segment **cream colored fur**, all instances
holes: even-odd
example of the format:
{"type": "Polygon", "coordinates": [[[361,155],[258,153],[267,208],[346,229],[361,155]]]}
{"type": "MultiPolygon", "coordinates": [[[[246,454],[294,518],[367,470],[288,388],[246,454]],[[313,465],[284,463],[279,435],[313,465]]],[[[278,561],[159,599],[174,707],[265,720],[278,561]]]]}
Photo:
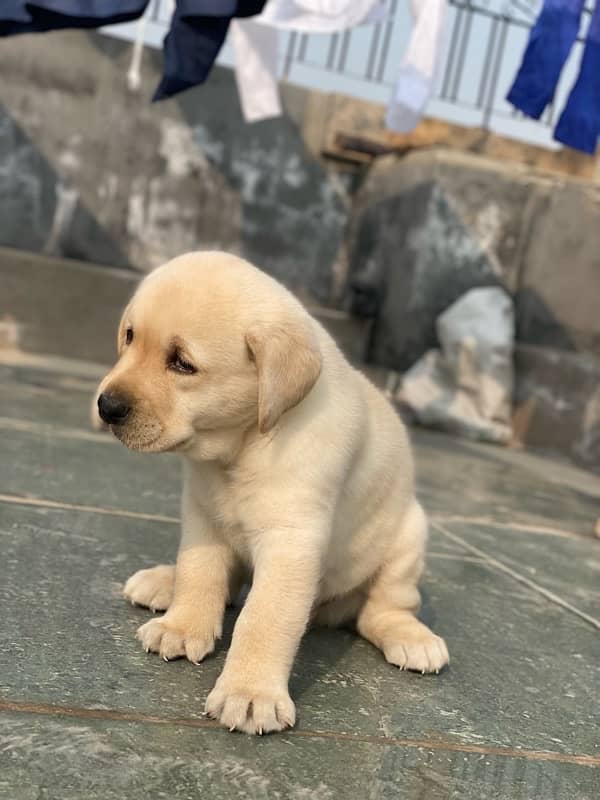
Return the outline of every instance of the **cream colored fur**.
{"type": "Polygon", "coordinates": [[[125,311],[119,333],[120,358],[98,390],[125,393],[133,408],[125,423],[112,430],[130,448],[149,451],[178,450],[184,459],[182,534],[176,565],[141,570],[128,580],[123,593],[130,601],[166,613],[147,622],[137,632],[143,646],[167,660],[181,656],[198,663],[212,651],[221,633],[225,608],[249,575],[253,585],[237,620],[225,666],[206,702],[206,711],[226,727],[254,733],[280,730],[295,723],[295,708],[288,692],[289,675],[302,635],[310,622],[336,625],[354,620],[359,633],[381,650],[388,661],[403,669],[437,673],[448,661],[447,645],[416,618],[420,600],[417,585],[423,569],[427,526],[425,516],[415,497],[411,451],[405,428],[385,398],[346,361],[328,334],[281,285],[243,260],[223,253],[208,252],[183,255],[147,276],[125,311]],[[180,375],[168,365],[174,341],[197,373],[180,375]],[[124,343],[128,327],[133,331],[131,344],[124,343]]]}

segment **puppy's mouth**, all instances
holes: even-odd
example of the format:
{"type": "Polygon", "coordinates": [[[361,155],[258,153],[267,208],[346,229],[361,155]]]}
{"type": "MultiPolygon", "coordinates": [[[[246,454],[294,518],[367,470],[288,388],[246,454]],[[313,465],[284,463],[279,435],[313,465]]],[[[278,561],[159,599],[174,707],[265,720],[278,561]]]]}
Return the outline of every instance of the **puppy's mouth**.
{"type": "Polygon", "coordinates": [[[181,452],[191,445],[193,439],[193,435],[187,435],[183,437],[168,439],[164,438],[162,429],[155,430],[157,426],[149,426],[141,429],[131,429],[127,426],[111,425],[110,428],[112,432],[119,441],[129,449],[140,452],[150,452],[154,453],[167,452],[181,452]]]}

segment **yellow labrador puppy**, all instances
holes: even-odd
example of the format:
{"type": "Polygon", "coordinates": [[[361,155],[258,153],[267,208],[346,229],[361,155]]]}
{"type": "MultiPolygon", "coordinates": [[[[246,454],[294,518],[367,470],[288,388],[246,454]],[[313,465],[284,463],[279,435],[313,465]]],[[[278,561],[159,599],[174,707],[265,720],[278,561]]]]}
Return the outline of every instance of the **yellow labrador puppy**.
{"type": "Polygon", "coordinates": [[[143,647],[169,660],[183,655],[196,664],[212,652],[221,633],[225,608],[250,574],[253,585],[237,621],[223,671],[206,702],[206,712],[228,728],[259,734],[295,725],[295,708],[288,692],[288,679],[301,637],[310,622],[333,625],[355,620],[358,632],[382,651],[387,661],[403,669],[437,673],[449,660],[445,643],[416,618],[420,600],[417,585],[423,569],[427,527],[424,512],[415,498],[411,452],[404,426],[383,396],[346,361],[331,338],[283,286],[242,259],[218,251],[185,254],[146,276],[124,313],[119,331],[119,361],[98,388],[98,414],[123,444],[140,452],[178,451],[184,459],[181,541],[176,563],[142,570],[130,577],[123,592],[131,602],[166,612],[137,630],[143,647]]]}

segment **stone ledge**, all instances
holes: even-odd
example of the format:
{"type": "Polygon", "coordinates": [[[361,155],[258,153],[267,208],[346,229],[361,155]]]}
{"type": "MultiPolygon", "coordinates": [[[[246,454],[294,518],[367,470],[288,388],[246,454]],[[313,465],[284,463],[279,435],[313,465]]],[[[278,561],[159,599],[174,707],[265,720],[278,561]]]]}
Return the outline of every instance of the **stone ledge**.
{"type": "MultiPolygon", "coordinates": [[[[0,283],[3,289],[0,295],[0,347],[35,354],[47,354],[108,364],[114,360],[117,326],[123,309],[141,277],[137,272],[98,266],[86,263],[0,247],[0,283]]],[[[320,306],[308,305],[309,310],[330,333],[350,360],[360,362],[365,358],[370,322],[353,318],[345,312],[320,306]]]]}

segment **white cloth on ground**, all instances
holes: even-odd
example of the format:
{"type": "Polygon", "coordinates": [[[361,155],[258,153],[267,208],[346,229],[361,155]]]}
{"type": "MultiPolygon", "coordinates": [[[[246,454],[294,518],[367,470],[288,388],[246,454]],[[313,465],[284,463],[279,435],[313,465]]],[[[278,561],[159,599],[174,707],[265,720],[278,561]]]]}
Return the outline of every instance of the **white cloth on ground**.
{"type": "Polygon", "coordinates": [[[441,349],[429,351],[405,374],[395,399],[410,410],[421,424],[450,431],[467,437],[500,443],[507,443],[511,437],[511,417],[513,386],[513,348],[515,332],[514,311],[511,298],[501,287],[474,288],[460,298],[438,317],[436,326],[441,349]]]}

